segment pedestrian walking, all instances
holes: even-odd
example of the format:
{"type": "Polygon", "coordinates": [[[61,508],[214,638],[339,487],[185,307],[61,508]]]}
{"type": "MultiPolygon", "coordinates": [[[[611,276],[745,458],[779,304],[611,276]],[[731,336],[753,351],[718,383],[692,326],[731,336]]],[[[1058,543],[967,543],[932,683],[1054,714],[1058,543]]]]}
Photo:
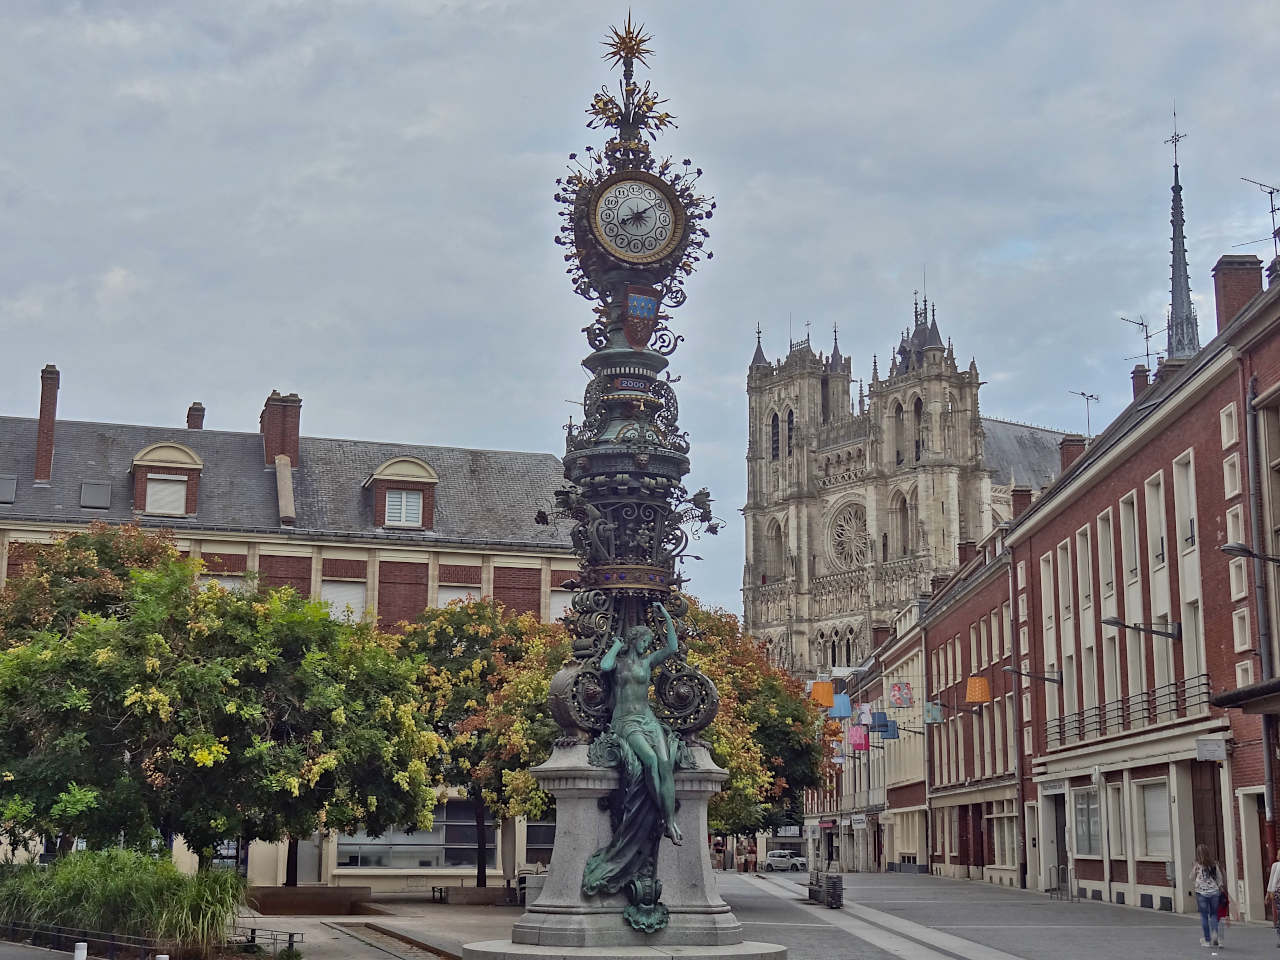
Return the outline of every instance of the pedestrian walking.
{"type": "Polygon", "coordinates": [[[1201,844],[1196,847],[1195,862],[1190,878],[1202,924],[1201,946],[1220,946],[1218,909],[1225,891],[1225,884],[1222,870],[1210,853],[1206,845],[1201,844]]]}
{"type": "Polygon", "coordinates": [[[1277,935],[1277,947],[1280,947],[1280,854],[1271,866],[1266,891],[1265,902],[1271,906],[1273,925],[1277,935]]]}

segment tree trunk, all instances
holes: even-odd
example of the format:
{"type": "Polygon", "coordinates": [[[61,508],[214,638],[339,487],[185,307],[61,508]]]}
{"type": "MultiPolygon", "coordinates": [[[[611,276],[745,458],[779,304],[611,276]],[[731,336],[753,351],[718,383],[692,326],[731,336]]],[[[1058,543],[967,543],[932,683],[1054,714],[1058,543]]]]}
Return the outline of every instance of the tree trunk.
{"type": "Polygon", "coordinates": [[[477,856],[476,875],[476,887],[487,887],[487,837],[485,827],[485,808],[483,802],[477,797],[474,802],[475,816],[477,834],[476,843],[477,856]]]}
{"type": "Polygon", "coordinates": [[[284,887],[296,887],[298,883],[298,873],[299,841],[297,837],[289,836],[288,843],[286,861],[284,887]]]}

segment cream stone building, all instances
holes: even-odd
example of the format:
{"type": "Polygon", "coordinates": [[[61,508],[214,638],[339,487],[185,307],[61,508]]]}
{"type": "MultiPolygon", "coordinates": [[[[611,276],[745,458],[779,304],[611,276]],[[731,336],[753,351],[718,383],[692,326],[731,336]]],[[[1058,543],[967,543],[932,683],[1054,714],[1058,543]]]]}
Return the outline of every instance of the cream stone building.
{"type": "Polygon", "coordinates": [[[980,377],[976,361],[958,367],[953,346],[943,339],[927,300],[915,305],[913,326],[904,332],[883,378],[873,356],[870,383],[859,382],[854,400],[851,358],[842,356],[837,341],[828,357],[814,352],[808,338],[792,343],[785,359],[770,363],[759,341],[746,378],[749,404],[744,592],[745,627],[768,644],[772,659],[804,676],[846,673],[871,654],[876,629],[884,636],[900,607],[928,588],[933,575],[955,569],[965,552],[1010,514],[1010,492],[1014,482],[1039,488],[1051,482],[1058,470],[1060,432],[983,416],[979,407],[980,377]]]}

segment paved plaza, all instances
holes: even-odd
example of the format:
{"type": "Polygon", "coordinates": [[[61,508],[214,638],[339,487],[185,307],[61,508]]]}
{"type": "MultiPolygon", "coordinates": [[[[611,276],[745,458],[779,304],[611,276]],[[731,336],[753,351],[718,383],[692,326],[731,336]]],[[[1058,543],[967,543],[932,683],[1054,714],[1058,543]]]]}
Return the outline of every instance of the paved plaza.
{"type": "MultiPolygon", "coordinates": [[[[1123,958],[1127,960],[1174,960],[1203,957],[1280,957],[1270,925],[1232,925],[1222,950],[1199,947],[1199,919],[1092,902],[1059,902],[1037,894],[973,882],[892,874],[845,874],[845,907],[839,911],[804,903],[803,876],[717,874],[722,893],[744,925],[749,939],[781,943],[789,948],[791,960],[1079,960],[1083,958],[1123,958]]],[[[389,900],[382,905],[398,914],[371,921],[449,954],[456,954],[463,942],[500,936],[521,911],[516,908],[459,907],[389,900]]]]}
{"type": "MultiPolygon", "coordinates": [[[[1280,957],[1270,925],[1231,925],[1221,950],[1199,947],[1199,919],[1085,901],[1060,903],[1042,895],[971,882],[892,874],[845,874],[845,906],[839,910],[807,904],[801,876],[717,874],[722,893],[746,928],[747,938],[787,945],[790,960],[1098,960],[1175,960],[1216,957],[1280,957]]],[[[433,904],[419,899],[379,898],[379,906],[391,914],[383,917],[272,917],[271,926],[305,933],[305,960],[425,960],[431,956],[459,956],[463,943],[505,936],[521,908],[433,904]]],[[[44,949],[0,943],[0,960],[26,960],[64,956],[44,949]]]]}

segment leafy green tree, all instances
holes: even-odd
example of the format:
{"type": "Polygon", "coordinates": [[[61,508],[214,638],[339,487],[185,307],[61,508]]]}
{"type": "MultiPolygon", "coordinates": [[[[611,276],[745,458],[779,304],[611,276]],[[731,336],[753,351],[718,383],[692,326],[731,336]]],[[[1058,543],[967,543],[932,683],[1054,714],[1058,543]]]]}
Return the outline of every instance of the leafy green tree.
{"type": "Polygon", "coordinates": [[[737,617],[720,608],[706,609],[694,602],[686,619],[691,628],[690,659],[716,683],[721,697],[721,710],[708,731],[714,759],[731,774],[726,789],[710,801],[708,814],[712,831],[730,835],[750,834],[762,828],[794,822],[803,805],[803,789],[819,784],[829,746],[821,708],[805,696],[803,683],[769,662],[762,644],[742,631],[737,617]]]}
{"type": "Polygon", "coordinates": [[[441,609],[429,609],[405,631],[405,644],[423,658],[424,707],[436,732],[448,745],[443,779],[451,786],[465,788],[475,810],[477,887],[487,885],[488,837],[484,822],[490,813],[495,819],[520,813],[541,813],[548,798],[539,796],[529,768],[545,759],[558,729],[546,708],[547,684],[572,648],[562,626],[541,624],[532,614],[513,615],[493,600],[456,601],[441,609]]]}
{"type": "MultiPolygon", "coordinates": [[[[446,745],[423,720],[417,664],[398,639],[363,625],[333,621],[322,604],[303,599],[290,589],[239,593],[197,583],[198,562],[181,560],[171,548],[142,553],[151,564],[123,571],[96,569],[79,548],[59,545],[40,554],[0,601],[0,610],[16,613],[0,623],[0,825],[11,842],[42,835],[83,838],[95,848],[124,840],[140,847],[159,834],[180,834],[206,866],[219,842],[234,838],[273,840],[308,835],[320,826],[350,832],[361,826],[375,834],[395,825],[429,826],[446,745]],[[73,616],[74,602],[89,595],[98,610],[73,616]]],[[[121,556],[137,531],[95,530],[97,556],[121,556]]]]}

